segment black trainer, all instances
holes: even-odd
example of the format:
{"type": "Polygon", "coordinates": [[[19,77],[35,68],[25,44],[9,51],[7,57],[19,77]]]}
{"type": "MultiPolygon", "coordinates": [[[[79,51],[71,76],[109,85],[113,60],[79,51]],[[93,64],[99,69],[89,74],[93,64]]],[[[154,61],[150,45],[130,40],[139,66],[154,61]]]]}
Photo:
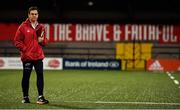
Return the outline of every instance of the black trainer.
{"type": "Polygon", "coordinates": [[[27,96],[23,98],[22,103],[30,103],[29,97],[27,96]]]}
{"type": "Polygon", "coordinates": [[[48,104],[50,102],[43,97],[45,96],[39,96],[37,102],[37,104],[48,104]]]}

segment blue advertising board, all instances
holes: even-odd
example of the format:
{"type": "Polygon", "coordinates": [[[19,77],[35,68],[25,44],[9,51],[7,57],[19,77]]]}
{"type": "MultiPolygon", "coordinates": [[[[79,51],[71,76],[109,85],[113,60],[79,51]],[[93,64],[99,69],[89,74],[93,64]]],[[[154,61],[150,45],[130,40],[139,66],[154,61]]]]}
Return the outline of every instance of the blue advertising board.
{"type": "Polygon", "coordinates": [[[63,59],[63,69],[85,69],[100,70],[98,69],[103,70],[121,70],[121,60],[107,59],[102,59],[92,60],[76,59],[63,59]]]}

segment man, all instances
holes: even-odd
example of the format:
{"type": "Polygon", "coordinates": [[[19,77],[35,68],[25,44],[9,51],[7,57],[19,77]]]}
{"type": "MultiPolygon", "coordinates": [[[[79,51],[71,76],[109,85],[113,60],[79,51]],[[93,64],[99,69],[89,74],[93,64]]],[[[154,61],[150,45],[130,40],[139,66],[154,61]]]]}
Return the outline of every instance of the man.
{"type": "Polygon", "coordinates": [[[47,43],[47,39],[45,36],[45,27],[41,24],[38,23],[38,8],[36,7],[30,7],[28,11],[28,17],[18,28],[14,38],[14,44],[21,54],[21,60],[23,64],[23,72],[22,83],[21,83],[23,94],[23,98],[22,103],[30,103],[29,96],[28,91],[29,93],[29,81],[33,66],[36,72],[37,78],[37,82],[38,96],[39,94],[37,101],[38,104],[46,104],[50,102],[44,98],[43,93],[44,84],[43,71],[43,65],[44,53],[42,49],[42,47],[46,45],[47,43]]]}

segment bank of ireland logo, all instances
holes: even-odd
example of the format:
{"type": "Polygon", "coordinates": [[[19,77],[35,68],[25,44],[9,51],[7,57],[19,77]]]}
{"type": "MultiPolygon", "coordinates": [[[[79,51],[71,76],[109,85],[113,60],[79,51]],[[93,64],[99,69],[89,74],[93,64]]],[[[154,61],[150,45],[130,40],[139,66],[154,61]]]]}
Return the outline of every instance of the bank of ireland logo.
{"type": "Polygon", "coordinates": [[[116,61],[112,61],[109,63],[109,67],[115,68],[119,67],[119,63],[116,61]]]}

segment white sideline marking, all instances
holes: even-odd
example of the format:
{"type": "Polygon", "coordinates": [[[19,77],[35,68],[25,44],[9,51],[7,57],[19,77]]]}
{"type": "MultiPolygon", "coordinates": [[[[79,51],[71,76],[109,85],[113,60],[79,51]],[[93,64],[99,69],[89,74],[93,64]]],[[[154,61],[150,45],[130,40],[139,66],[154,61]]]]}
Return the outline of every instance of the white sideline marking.
{"type": "Polygon", "coordinates": [[[171,79],[176,79],[172,76],[170,76],[171,79]]]}
{"type": "Polygon", "coordinates": [[[174,83],[178,85],[179,83],[179,81],[178,80],[174,80],[174,83]]]}
{"type": "Polygon", "coordinates": [[[150,102],[109,102],[99,101],[95,103],[113,103],[117,104],[115,103],[122,104],[148,104],[151,105],[149,104],[154,105],[180,105],[180,103],[164,103],[150,102]]]}
{"type": "Polygon", "coordinates": [[[89,101],[65,101],[63,102],[72,103],[86,103],[99,104],[138,104],[142,105],[140,104],[151,105],[180,105],[180,103],[165,103],[151,102],[116,102],[106,101],[108,102],[104,101],[95,101],[97,102],[89,101]]]}
{"type": "Polygon", "coordinates": [[[114,92],[114,91],[118,89],[117,85],[115,88],[114,88],[105,95],[99,99],[102,100],[103,99],[114,92]]]}
{"type": "Polygon", "coordinates": [[[167,76],[171,76],[172,75],[168,72],[165,72],[169,75],[167,76]]]}
{"type": "MultiPolygon", "coordinates": [[[[175,84],[178,85],[179,85],[179,81],[175,79],[176,78],[172,76],[170,72],[166,71],[168,72],[166,72],[170,78],[171,79],[172,79],[175,84]]],[[[180,87],[180,86],[178,87],[179,89],[180,87]]]]}

